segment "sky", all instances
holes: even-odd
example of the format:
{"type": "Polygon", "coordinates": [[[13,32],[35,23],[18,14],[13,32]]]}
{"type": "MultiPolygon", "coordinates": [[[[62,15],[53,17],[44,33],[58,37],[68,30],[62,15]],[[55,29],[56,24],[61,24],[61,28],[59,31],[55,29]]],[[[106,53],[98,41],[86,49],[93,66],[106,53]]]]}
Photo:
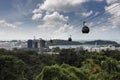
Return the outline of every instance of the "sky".
{"type": "Polygon", "coordinates": [[[36,40],[37,39],[42,38],[46,40],[53,39],[63,39],[67,40],[70,35],[72,35],[73,40],[96,40],[100,39],[105,40],[120,40],[120,0],[0,0],[0,40],[22,40],[33,39],[35,35],[36,40]],[[83,34],[81,30],[82,30],[84,20],[85,22],[86,20],[86,24],[90,29],[90,30],[89,34],[83,34]]]}

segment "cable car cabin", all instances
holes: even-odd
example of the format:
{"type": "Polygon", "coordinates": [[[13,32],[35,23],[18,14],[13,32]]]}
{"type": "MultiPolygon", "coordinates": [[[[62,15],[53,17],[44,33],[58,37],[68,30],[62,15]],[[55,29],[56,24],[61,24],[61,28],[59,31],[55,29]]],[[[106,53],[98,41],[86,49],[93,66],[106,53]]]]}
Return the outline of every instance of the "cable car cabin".
{"type": "Polygon", "coordinates": [[[50,43],[53,43],[53,40],[50,40],[50,43]]]}
{"type": "Polygon", "coordinates": [[[69,36],[68,41],[71,42],[72,40],[71,36],[70,38],[69,36]]]}
{"type": "Polygon", "coordinates": [[[89,33],[90,29],[89,31],[89,27],[85,26],[82,28],[82,33],[87,33],[85,34],[89,33]]]}

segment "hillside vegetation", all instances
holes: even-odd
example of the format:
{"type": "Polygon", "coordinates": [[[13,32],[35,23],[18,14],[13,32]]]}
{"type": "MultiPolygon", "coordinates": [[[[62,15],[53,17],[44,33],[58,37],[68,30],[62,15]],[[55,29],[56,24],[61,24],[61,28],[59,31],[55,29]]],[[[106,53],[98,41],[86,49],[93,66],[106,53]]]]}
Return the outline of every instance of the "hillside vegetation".
{"type": "Polygon", "coordinates": [[[96,52],[80,51],[76,51],[73,49],[64,49],[60,50],[59,54],[37,54],[37,52],[33,51],[25,51],[17,49],[15,49],[11,51],[3,49],[0,49],[0,80],[120,80],[120,51],[103,51],[98,53],[96,52]]]}
{"type": "Polygon", "coordinates": [[[48,45],[82,45],[80,44],[85,45],[85,44],[92,45],[96,45],[94,44],[101,45],[111,45],[109,44],[114,45],[118,45],[118,43],[114,41],[103,40],[99,40],[89,41],[85,41],[84,43],[82,42],[74,41],[70,42],[66,40],[59,40],[55,39],[54,41],[53,39],[53,43],[50,43],[50,41],[47,41],[48,45]]]}

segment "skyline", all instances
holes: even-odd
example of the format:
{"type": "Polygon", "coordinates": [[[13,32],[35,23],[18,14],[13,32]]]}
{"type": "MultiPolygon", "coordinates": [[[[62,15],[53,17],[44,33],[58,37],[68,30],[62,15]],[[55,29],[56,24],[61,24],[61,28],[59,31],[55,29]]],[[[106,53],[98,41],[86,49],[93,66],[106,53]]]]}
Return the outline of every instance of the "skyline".
{"type": "Polygon", "coordinates": [[[95,40],[99,39],[110,40],[120,40],[119,33],[120,35],[120,1],[118,0],[71,0],[45,0],[0,0],[0,40],[7,40],[20,39],[18,40],[32,39],[34,35],[37,38],[41,38],[49,40],[50,39],[66,39],[70,36],[68,35],[72,35],[73,40],[95,40]],[[82,34],[81,30],[83,26],[82,27],[82,22],[88,19],[90,20],[87,21],[87,25],[90,29],[90,33],[88,34],[82,34]],[[90,19],[89,18],[102,14],[100,13],[104,12],[104,14],[100,16],[93,18],[94,19],[90,19]]]}

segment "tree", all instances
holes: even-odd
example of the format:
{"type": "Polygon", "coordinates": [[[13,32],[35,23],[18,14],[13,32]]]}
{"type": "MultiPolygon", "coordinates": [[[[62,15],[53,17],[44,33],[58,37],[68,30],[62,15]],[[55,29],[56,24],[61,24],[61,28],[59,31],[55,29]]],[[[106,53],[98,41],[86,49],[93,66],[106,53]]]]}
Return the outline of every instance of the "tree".
{"type": "Polygon", "coordinates": [[[62,63],[68,64],[73,66],[77,66],[77,67],[81,65],[80,62],[81,64],[81,59],[79,55],[78,57],[78,54],[73,50],[75,49],[63,49],[61,50],[59,56],[58,54],[56,59],[58,59],[56,61],[60,64],[64,64],[62,63]]]}
{"type": "Polygon", "coordinates": [[[102,72],[95,74],[91,74],[89,78],[89,80],[111,80],[111,76],[106,72],[102,71],[104,72],[102,72]]]}
{"type": "Polygon", "coordinates": [[[71,73],[67,70],[63,68],[61,68],[61,67],[57,65],[52,65],[54,66],[48,66],[44,67],[41,73],[37,76],[35,80],[78,80],[80,79],[76,76],[74,75],[76,74],[71,73]]]}
{"type": "Polygon", "coordinates": [[[37,76],[35,80],[87,80],[87,76],[79,69],[81,68],[79,68],[65,64],[60,65],[62,66],[57,65],[49,66],[44,67],[44,68],[41,73],[37,76]]]}
{"type": "Polygon", "coordinates": [[[119,63],[116,59],[110,58],[108,57],[107,59],[101,62],[102,69],[108,72],[109,73],[120,72],[120,66],[119,68],[120,63],[120,61],[119,63]]]}
{"type": "Polygon", "coordinates": [[[0,80],[27,80],[24,76],[25,63],[24,62],[20,60],[15,57],[8,55],[10,56],[4,55],[0,55],[0,80]]]}

